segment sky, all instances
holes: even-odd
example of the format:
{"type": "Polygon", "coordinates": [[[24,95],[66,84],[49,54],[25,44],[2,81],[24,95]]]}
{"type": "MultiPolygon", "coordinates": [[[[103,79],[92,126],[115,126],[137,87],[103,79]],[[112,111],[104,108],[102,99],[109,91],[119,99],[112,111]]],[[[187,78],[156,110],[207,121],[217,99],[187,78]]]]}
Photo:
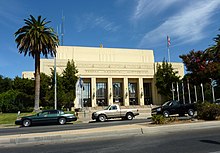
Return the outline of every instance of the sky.
{"type": "Polygon", "coordinates": [[[182,62],[178,55],[186,54],[193,50],[204,50],[214,44],[213,38],[220,33],[220,0],[61,0],[0,0],[0,75],[6,77],[13,78],[17,76],[21,77],[22,71],[34,71],[34,62],[33,58],[19,53],[15,41],[14,33],[24,25],[24,19],[28,18],[32,15],[37,18],[40,15],[48,21],[52,21],[48,25],[60,34],[60,26],[62,22],[62,13],[64,17],[64,46],[75,46],[98,47],[102,44],[107,48],[149,49],[154,51],[155,62],[159,62],[164,60],[168,60],[167,45],[167,36],[169,36],[171,41],[170,50],[170,58],[171,62],[182,62]]]}

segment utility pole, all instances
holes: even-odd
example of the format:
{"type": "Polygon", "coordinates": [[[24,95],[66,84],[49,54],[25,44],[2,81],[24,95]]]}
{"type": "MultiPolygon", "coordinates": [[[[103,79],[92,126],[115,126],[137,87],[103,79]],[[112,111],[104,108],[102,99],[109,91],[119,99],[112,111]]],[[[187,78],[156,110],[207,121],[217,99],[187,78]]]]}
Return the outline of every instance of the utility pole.
{"type": "Polygon", "coordinates": [[[57,84],[56,71],[56,54],[55,52],[54,61],[54,84],[55,82],[54,89],[54,104],[55,102],[54,108],[57,109],[57,84]]]}

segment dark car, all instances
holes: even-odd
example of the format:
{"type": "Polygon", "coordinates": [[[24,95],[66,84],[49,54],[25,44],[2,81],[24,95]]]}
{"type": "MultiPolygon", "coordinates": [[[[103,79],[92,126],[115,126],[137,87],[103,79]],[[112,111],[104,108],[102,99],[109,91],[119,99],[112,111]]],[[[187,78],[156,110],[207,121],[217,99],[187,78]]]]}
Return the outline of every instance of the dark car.
{"type": "Polygon", "coordinates": [[[220,105],[220,98],[218,99],[216,99],[215,103],[220,105]]]}
{"type": "Polygon", "coordinates": [[[32,126],[30,125],[37,124],[46,124],[55,123],[63,125],[64,124],[67,122],[76,121],[77,119],[77,117],[73,114],[65,114],[63,111],[59,110],[45,110],[41,112],[40,112],[35,115],[29,116],[25,116],[17,119],[15,122],[16,125],[21,125],[25,127],[32,126]]]}
{"type": "Polygon", "coordinates": [[[152,109],[151,114],[152,116],[155,115],[161,114],[162,115],[165,117],[169,117],[169,115],[178,114],[181,116],[185,116],[183,115],[188,114],[190,116],[194,116],[196,109],[195,105],[194,103],[188,104],[190,103],[186,104],[181,103],[183,102],[173,100],[172,101],[168,101],[163,104],[162,106],[158,107],[152,109]]]}

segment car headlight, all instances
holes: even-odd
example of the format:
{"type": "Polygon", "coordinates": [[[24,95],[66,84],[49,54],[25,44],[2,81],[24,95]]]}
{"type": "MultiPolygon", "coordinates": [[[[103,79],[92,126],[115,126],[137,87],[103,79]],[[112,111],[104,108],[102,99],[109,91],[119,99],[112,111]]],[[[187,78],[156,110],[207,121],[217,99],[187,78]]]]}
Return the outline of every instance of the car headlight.
{"type": "Polygon", "coordinates": [[[161,112],[161,108],[157,108],[158,113],[160,110],[161,112]]]}

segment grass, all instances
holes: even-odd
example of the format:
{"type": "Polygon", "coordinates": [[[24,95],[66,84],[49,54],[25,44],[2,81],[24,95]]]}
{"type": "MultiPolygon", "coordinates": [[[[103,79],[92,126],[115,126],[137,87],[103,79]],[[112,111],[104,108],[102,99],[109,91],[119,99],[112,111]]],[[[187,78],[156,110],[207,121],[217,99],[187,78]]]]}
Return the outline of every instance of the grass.
{"type": "MultiPolygon", "coordinates": [[[[5,126],[3,127],[15,125],[15,120],[16,120],[18,116],[17,115],[17,113],[0,113],[0,126],[5,126]]],[[[27,116],[35,114],[34,112],[27,112],[25,113],[21,113],[19,116],[20,117],[27,116]]],[[[75,113],[71,111],[66,112],[65,110],[65,113],[75,113]]]]}
{"type": "MultiPolygon", "coordinates": [[[[17,118],[17,113],[1,113],[0,116],[0,125],[15,125],[15,121],[17,118]]],[[[19,115],[21,116],[19,117],[35,114],[31,112],[29,113],[22,113],[19,115]]]]}

